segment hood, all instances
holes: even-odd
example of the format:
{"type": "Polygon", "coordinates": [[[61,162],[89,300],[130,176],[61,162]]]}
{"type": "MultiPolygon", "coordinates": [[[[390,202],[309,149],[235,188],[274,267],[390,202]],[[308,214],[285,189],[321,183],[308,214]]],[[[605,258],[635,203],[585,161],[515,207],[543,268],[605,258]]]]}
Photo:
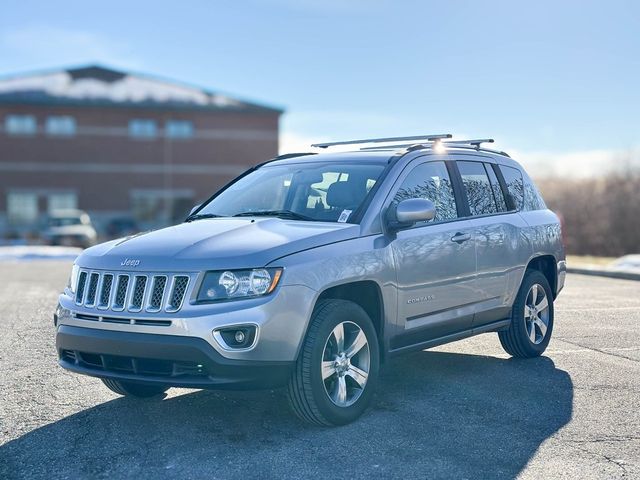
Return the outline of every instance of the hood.
{"type": "Polygon", "coordinates": [[[275,218],[215,218],[198,220],[105,243],[88,249],[78,258],[77,263],[83,267],[101,269],[144,271],[195,271],[215,269],[264,267],[278,258],[311,248],[357,237],[360,229],[359,225],[340,223],[294,221],[275,218]]]}

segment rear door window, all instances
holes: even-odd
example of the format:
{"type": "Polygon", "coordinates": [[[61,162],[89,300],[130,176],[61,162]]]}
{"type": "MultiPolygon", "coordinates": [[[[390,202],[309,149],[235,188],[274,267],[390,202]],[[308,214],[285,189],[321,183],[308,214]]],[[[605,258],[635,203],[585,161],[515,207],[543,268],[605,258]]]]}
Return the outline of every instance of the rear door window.
{"type": "Polygon", "coordinates": [[[468,201],[471,214],[474,216],[492,214],[498,213],[498,208],[493,193],[491,184],[483,163],[466,161],[457,161],[458,168],[460,173],[468,201]]]}
{"type": "Polygon", "coordinates": [[[496,204],[499,212],[504,212],[508,211],[506,201],[501,187],[499,181],[491,164],[484,163],[484,166],[487,172],[496,204]]]}

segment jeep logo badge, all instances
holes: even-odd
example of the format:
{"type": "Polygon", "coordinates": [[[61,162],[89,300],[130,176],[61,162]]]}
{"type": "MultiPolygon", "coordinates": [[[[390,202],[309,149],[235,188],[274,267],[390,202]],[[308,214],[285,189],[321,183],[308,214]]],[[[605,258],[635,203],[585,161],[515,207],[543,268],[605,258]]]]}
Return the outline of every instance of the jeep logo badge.
{"type": "Polygon", "coordinates": [[[121,266],[125,266],[136,267],[140,264],[140,260],[138,259],[128,259],[128,258],[121,262],[121,266]]]}

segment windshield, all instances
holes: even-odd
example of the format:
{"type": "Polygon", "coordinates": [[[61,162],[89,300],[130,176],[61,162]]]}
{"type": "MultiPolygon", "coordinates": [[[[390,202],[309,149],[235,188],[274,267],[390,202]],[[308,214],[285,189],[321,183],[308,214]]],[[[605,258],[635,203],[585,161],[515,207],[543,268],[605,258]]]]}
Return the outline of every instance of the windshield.
{"type": "Polygon", "coordinates": [[[297,164],[265,166],[250,173],[233,184],[218,195],[195,215],[195,217],[232,216],[257,216],[261,215],[303,220],[338,222],[348,222],[353,218],[353,214],[362,204],[367,194],[375,184],[384,168],[383,164],[351,163],[309,163],[297,164]]]}

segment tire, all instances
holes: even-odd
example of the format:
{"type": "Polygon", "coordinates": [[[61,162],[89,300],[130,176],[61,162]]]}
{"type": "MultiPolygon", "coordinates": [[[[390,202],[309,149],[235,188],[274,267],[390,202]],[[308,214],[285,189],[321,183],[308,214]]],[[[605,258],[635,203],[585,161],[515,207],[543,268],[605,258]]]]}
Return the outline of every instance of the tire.
{"type": "Polygon", "coordinates": [[[513,306],[511,316],[511,323],[508,329],[497,333],[504,350],[512,356],[522,358],[531,358],[539,356],[544,352],[548,345],[553,331],[554,317],[553,295],[547,279],[539,270],[527,270],[513,306]],[[537,303],[535,311],[530,307],[537,303]],[[539,296],[544,292],[544,298],[539,296]]]}
{"type": "Polygon", "coordinates": [[[288,394],[291,407],[297,416],[306,422],[326,426],[344,425],[353,421],[363,414],[370,402],[377,382],[379,369],[379,349],[377,336],[373,323],[365,311],[355,303],[343,300],[330,299],[320,301],[315,309],[295,367],[288,386],[288,394]],[[342,349],[338,339],[342,335],[342,349]]]}
{"type": "Polygon", "coordinates": [[[105,386],[115,393],[125,396],[129,396],[141,398],[147,398],[157,396],[162,394],[168,390],[168,387],[163,385],[147,385],[136,383],[103,378],[101,380],[105,386]]]}

